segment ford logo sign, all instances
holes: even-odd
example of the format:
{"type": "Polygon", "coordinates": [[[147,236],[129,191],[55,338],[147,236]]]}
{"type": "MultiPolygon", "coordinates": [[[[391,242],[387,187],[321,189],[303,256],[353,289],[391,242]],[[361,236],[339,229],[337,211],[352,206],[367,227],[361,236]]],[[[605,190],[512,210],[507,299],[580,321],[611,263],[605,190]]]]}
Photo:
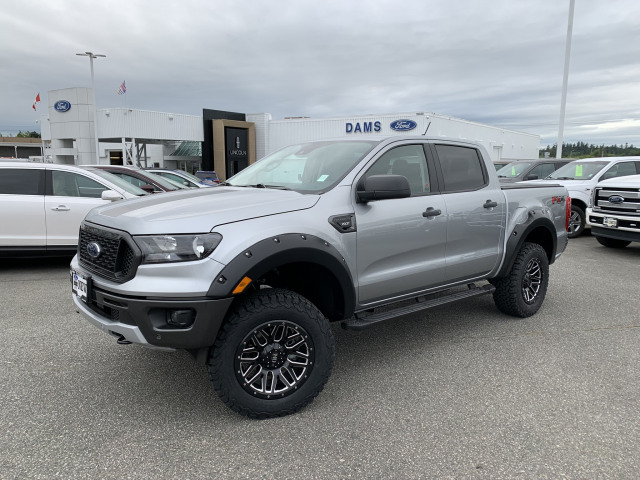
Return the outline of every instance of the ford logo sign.
{"type": "Polygon", "coordinates": [[[99,257],[102,252],[102,249],[98,243],[94,242],[90,242],[87,246],[86,249],[88,253],[91,257],[95,259],[99,257]]]}
{"type": "Polygon", "coordinates": [[[412,130],[417,127],[417,123],[415,121],[406,119],[402,119],[394,121],[390,124],[390,128],[395,131],[408,131],[412,130]]]}
{"type": "Polygon", "coordinates": [[[57,101],[54,105],[54,109],[59,112],[65,112],[71,109],[71,103],[65,100],[59,100],[61,101],[57,101]]]}
{"type": "Polygon", "coordinates": [[[624,197],[623,197],[619,195],[613,195],[608,198],[609,203],[614,204],[622,204],[624,201],[624,197]]]}

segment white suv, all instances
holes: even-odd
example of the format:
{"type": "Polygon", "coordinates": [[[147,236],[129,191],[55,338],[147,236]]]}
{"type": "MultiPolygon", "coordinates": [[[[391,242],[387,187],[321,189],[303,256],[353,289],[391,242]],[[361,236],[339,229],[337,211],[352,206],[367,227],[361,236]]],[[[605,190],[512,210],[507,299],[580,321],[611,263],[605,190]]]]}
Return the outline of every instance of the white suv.
{"type": "Polygon", "coordinates": [[[80,222],[92,208],[117,200],[147,195],[144,191],[105,171],[68,165],[19,162],[0,162],[0,256],[50,256],[72,254],[76,252],[80,222]]]}

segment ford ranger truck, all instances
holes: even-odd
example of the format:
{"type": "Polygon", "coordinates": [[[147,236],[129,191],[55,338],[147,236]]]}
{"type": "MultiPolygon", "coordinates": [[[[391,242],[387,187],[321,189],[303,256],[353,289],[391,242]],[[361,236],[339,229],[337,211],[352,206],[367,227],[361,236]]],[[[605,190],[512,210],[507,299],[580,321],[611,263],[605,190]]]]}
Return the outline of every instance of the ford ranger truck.
{"type": "Polygon", "coordinates": [[[587,218],[593,235],[600,244],[610,248],[624,248],[632,242],[640,242],[640,175],[632,175],[602,181],[596,185],[593,192],[592,207],[587,209],[587,218]]]}
{"type": "Polygon", "coordinates": [[[78,252],[71,262],[72,298],[81,316],[124,344],[133,343],[160,350],[186,349],[208,369],[214,388],[227,406],[245,416],[265,418],[290,414],[310,403],[327,383],[334,361],[334,341],[330,322],[341,322],[344,329],[359,330],[425,309],[490,293],[500,312],[523,318],[535,314],[544,302],[549,279],[549,266],[565,251],[571,202],[564,187],[555,185],[501,185],[486,151],[478,144],[454,140],[407,136],[380,139],[354,138],[291,145],[269,155],[214,188],[180,191],[93,209],[81,225],[78,252]]]}

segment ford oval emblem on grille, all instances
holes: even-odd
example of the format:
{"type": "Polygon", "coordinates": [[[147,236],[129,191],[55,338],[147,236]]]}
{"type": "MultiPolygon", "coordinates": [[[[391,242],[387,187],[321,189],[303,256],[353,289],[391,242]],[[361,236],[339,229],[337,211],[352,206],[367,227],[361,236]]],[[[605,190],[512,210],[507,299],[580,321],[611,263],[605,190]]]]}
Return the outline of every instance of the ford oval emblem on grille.
{"type": "Polygon", "coordinates": [[[624,197],[623,197],[619,195],[613,195],[608,198],[609,203],[614,204],[622,204],[624,201],[624,197]]]}
{"type": "Polygon", "coordinates": [[[417,123],[415,121],[407,119],[400,119],[402,120],[397,120],[391,123],[390,126],[391,129],[397,131],[408,131],[413,129],[417,127],[417,123]]]}
{"type": "Polygon", "coordinates": [[[91,257],[95,259],[99,257],[102,252],[102,249],[99,244],[95,242],[92,242],[87,245],[86,249],[88,253],[91,257]]]}

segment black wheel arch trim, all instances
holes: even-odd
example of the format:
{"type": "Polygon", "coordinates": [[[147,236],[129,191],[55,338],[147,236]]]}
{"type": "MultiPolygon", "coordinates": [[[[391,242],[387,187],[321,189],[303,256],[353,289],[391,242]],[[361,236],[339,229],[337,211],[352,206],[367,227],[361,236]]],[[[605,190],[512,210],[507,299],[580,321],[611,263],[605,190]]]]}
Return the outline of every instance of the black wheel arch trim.
{"type": "Polygon", "coordinates": [[[337,281],[343,297],[344,304],[341,309],[345,318],[350,317],[355,310],[356,297],[354,283],[341,253],[330,243],[316,236],[302,233],[290,233],[268,237],[245,249],[225,266],[213,281],[208,291],[207,295],[214,298],[221,298],[233,296],[233,291],[241,280],[246,276],[255,281],[274,269],[287,264],[303,262],[315,264],[329,271],[337,281]]]}
{"type": "Polygon", "coordinates": [[[503,277],[509,274],[517,255],[530,233],[539,228],[547,230],[552,242],[552,247],[550,252],[546,249],[550,266],[555,260],[557,248],[557,236],[555,227],[552,221],[545,217],[538,217],[534,214],[530,214],[526,222],[516,225],[510,235],[505,248],[505,260],[495,277],[503,277]]]}

